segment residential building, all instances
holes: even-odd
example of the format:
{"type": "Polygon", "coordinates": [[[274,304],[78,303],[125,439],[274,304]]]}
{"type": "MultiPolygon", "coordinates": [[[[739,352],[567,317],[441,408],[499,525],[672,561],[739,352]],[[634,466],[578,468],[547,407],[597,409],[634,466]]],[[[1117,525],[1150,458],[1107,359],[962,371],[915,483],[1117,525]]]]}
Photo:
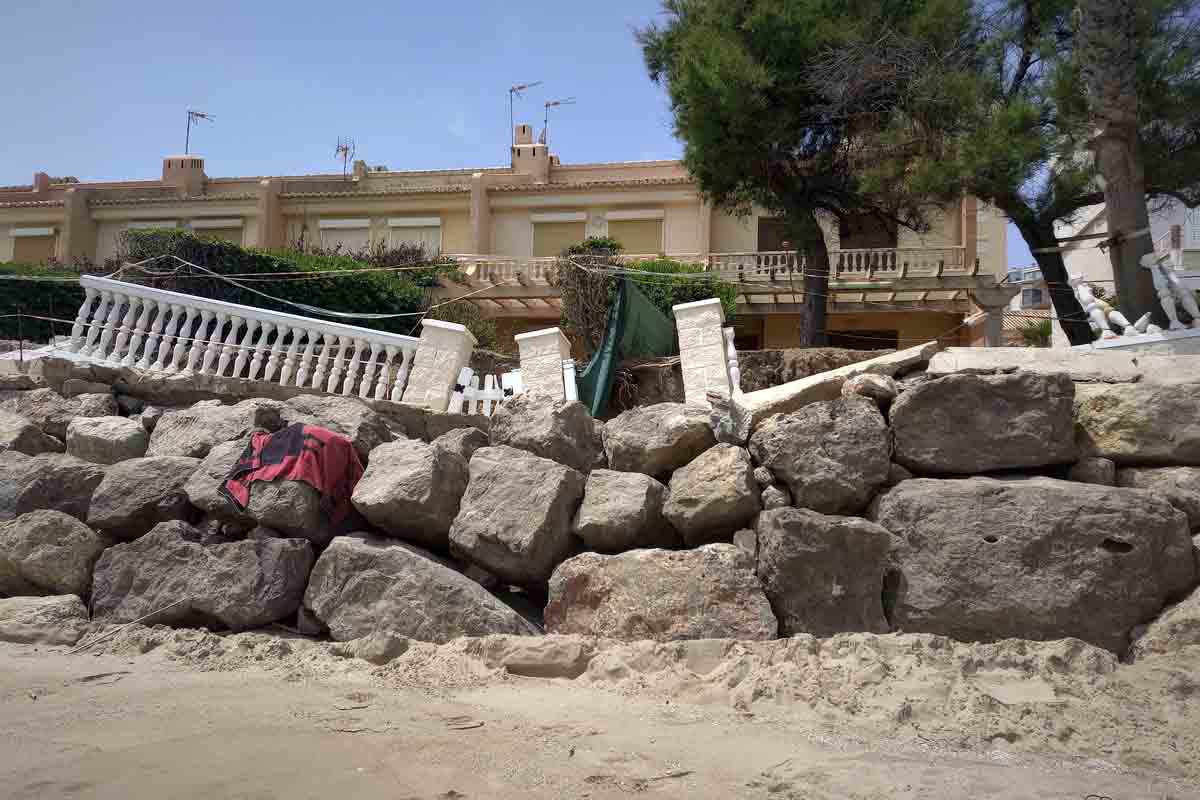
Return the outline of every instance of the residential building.
{"type": "MultiPolygon", "coordinates": [[[[1200,272],[1200,208],[1188,208],[1178,201],[1170,200],[1165,202],[1151,201],[1150,236],[1155,250],[1170,257],[1169,263],[1179,271],[1200,272]]],[[[1110,288],[1114,285],[1109,253],[1097,246],[1100,237],[1062,243],[1063,255],[1068,274],[1081,274],[1087,282],[1110,288]]],[[[1056,232],[1060,238],[1065,238],[1108,233],[1107,219],[1104,205],[1098,205],[1083,209],[1072,221],[1056,225],[1056,232]]]]}
{"type": "MultiPolygon", "coordinates": [[[[31,185],[0,187],[0,261],[70,260],[86,257],[98,263],[116,255],[119,233],[135,227],[185,227],[249,246],[270,248],[317,243],[354,249],[368,244],[413,242],[461,261],[466,285],[448,282],[434,291],[438,299],[467,295],[508,336],[554,324],[560,314],[557,292],[548,281],[557,253],[587,236],[610,235],[622,241],[631,260],[664,254],[699,263],[738,283],[737,342],[742,349],[796,346],[803,295],[803,265],[781,222],[760,211],[742,217],[713,208],[702,199],[692,178],[678,161],[565,164],[534,138],[531,127],[518,125],[506,167],[400,172],[356,161],[352,174],[236,177],[208,177],[204,159],[195,155],[165,157],[158,180],[82,182],[37,173],[31,185]]],[[[831,261],[828,326],[833,344],[863,348],[897,347],[940,337],[949,343],[972,343],[983,337],[979,305],[986,302],[997,320],[1009,296],[1000,284],[1006,273],[1006,220],[998,210],[969,196],[933,215],[931,229],[923,234],[890,228],[867,218],[824,225],[831,261]]]]}

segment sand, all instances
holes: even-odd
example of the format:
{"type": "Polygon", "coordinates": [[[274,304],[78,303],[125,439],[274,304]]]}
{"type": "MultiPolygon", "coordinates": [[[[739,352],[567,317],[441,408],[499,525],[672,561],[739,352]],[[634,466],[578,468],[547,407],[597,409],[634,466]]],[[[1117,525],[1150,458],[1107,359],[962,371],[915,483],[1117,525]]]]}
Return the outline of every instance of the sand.
{"type": "Polygon", "coordinates": [[[469,639],[440,646],[399,642],[403,654],[379,666],[351,656],[357,646],[314,641],[279,631],[230,635],[134,626],[87,652],[67,656],[66,648],[0,644],[0,783],[5,797],[140,798],[610,798],[643,796],[827,800],[846,798],[1200,798],[1200,648],[1122,666],[1108,653],[1075,641],[965,645],[934,636],[852,634],[819,641],[806,636],[776,642],[604,643],[566,637],[469,639]],[[573,675],[559,678],[528,677],[529,673],[573,675]]]}

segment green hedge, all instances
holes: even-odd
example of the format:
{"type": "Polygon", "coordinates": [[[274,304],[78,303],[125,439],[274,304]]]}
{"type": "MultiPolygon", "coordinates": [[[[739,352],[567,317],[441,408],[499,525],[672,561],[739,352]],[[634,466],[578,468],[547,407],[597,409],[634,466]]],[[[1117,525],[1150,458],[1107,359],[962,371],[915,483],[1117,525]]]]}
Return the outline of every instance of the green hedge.
{"type": "Polygon", "coordinates": [[[52,331],[59,336],[70,333],[70,323],[49,323],[24,317],[20,322],[13,316],[19,309],[23,314],[74,320],[83,301],[84,293],[77,283],[78,275],[51,268],[44,264],[0,264],[0,339],[17,339],[19,326],[21,335],[27,342],[48,342],[52,331]],[[5,277],[10,275],[32,278],[66,278],[66,281],[46,280],[12,280],[5,277]]]}

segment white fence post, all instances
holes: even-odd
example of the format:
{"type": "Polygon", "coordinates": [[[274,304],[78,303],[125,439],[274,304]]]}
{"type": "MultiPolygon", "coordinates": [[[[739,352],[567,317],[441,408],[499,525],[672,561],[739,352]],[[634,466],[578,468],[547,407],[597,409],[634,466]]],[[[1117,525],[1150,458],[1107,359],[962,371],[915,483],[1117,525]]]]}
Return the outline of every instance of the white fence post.
{"type": "Polygon", "coordinates": [[[420,340],[402,397],[402,402],[427,407],[435,411],[446,411],[450,406],[450,400],[461,369],[466,366],[477,340],[463,325],[436,320],[425,319],[423,323],[420,340]]]}
{"type": "Polygon", "coordinates": [[[723,329],[724,315],[720,299],[711,298],[704,300],[673,306],[673,310],[677,326],[685,399],[686,404],[710,406],[707,395],[710,391],[730,397],[732,388],[725,334],[723,329]]]}
{"type": "Polygon", "coordinates": [[[520,334],[514,337],[519,349],[521,376],[525,391],[546,394],[561,400],[567,397],[564,381],[563,362],[570,358],[571,348],[569,340],[563,335],[560,329],[556,327],[520,334]]]}

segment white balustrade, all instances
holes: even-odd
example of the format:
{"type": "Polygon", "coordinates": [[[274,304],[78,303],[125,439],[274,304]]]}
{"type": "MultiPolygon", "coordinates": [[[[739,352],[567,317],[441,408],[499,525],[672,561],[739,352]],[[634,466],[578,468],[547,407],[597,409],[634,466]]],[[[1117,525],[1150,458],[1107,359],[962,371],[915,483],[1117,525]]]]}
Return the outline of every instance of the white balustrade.
{"type": "Polygon", "coordinates": [[[400,400],[420,341],[416,338],[217,301],[94,276],[79,278],[86,296],[73,325],[67,350],[94,360],[156,372],[211,375],[265,381],[366,398],[400,400]]]}
{"type": "Polygon", "coordinates": [[[485,374],[482,387],[480,383],[480,378],[471,367],[463,367],[460,371],[448,404],[447,411],[456,413],[479,414],[490,417],[505,399],[521,393],[525,390],[521,380],[521,371],[518,370],[503,374],[498,381],[495,375],[485,374]]]}

